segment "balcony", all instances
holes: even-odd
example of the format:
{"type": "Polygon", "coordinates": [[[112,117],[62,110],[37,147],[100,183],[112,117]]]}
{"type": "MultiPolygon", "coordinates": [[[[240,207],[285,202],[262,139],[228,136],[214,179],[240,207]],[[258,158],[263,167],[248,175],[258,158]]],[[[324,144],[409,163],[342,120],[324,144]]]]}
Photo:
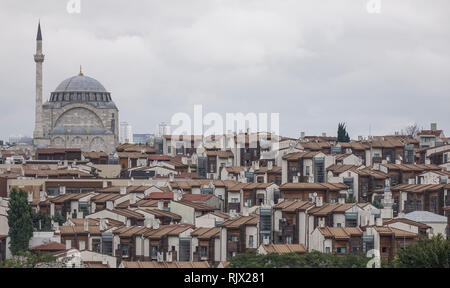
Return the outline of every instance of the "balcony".
{"type": "Polygon", "coordinates": [[[238,246],[239,242],[235,241],[231,241],[229,240],[227,244],[227,250],[230,252],[238,252],[238,246]]]}

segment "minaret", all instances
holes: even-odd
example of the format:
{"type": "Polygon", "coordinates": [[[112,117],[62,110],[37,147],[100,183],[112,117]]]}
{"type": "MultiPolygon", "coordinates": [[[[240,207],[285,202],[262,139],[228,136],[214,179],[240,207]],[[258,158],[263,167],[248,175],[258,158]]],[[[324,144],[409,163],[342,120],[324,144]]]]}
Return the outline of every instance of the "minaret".
{"type": "Polygon", "coordinates": [[[39,21],[36,42],[36,54],[34,55],[34,59],[36,63],[36,99],[35,116],[35,120],[34,139],[41,138],[43,137],[42,118],[42,77],[43,79],[42,70],[42,66],[44,61],[44,57],[45,57],[42,53],[42,37],[40,23],[39,21]]]}

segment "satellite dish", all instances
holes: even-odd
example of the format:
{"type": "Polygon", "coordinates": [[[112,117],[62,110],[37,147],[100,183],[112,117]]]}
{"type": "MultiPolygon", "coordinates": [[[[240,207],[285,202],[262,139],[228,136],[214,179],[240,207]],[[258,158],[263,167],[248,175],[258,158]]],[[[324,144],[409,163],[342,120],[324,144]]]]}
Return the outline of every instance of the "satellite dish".
{"type": "Polygon", "coordinates": [[[314,192],[313,195],[315,197],[317,197],[318,193],[317,195],[317,192],[314,192]]]}

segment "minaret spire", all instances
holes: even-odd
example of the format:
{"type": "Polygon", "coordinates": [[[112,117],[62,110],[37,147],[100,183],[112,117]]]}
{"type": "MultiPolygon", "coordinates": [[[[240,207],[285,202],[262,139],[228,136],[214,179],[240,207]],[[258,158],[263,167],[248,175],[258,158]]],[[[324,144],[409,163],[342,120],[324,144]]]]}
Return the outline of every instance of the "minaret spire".
{"type": "Polygon", "coordinates": [[[45,57],[42,52],[42,36],[40,22],[39,20],[36,42],[36,55],[35,53],[34,58],[36,65],[36,97],[35,118],[34,141],[35,144],[38,144],[36,140],[44,137],[42,118],[42,89],[43,77],[42,68],[45,57]]]}
{"type": "Polygon", "coordinates": [[[39,19],[38,29],[37,36],[36,40],[38,41],[42,41],[42,35],[41,30],[40,21],[39,19]]]}

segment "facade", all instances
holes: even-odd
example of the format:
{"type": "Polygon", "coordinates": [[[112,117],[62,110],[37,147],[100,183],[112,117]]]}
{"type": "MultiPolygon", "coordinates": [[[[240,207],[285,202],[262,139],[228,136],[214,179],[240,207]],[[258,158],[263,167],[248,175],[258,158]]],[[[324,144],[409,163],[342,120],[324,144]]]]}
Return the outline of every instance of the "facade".
{"type": "Polygon", "coordinates": [[[37,49],[35,57],[36,67],[36,108],[34,136],[34,145],[39,147],[56,148],[79,148],[83,151],[90,152],[102,152],[113,153],[118,142],[118,109],[112,100],[111,95],[100,82],[90,77],[84,76],[80,68],[79,74],[63,81],[58,86],[50,95],[50,99],[43,104],[42,100],[42,66],[44,59],[42,48],[42,38],[41,29],[39,24],[37,39],[37,49]]]}
{"type": "Polygon", "coordinates": [[[132,144],[134,143],[133,138],[132,127],[129,123],[125,122],[121,122],[120,125],[119,142],[122,144],[128,143],[132,144]]]}

